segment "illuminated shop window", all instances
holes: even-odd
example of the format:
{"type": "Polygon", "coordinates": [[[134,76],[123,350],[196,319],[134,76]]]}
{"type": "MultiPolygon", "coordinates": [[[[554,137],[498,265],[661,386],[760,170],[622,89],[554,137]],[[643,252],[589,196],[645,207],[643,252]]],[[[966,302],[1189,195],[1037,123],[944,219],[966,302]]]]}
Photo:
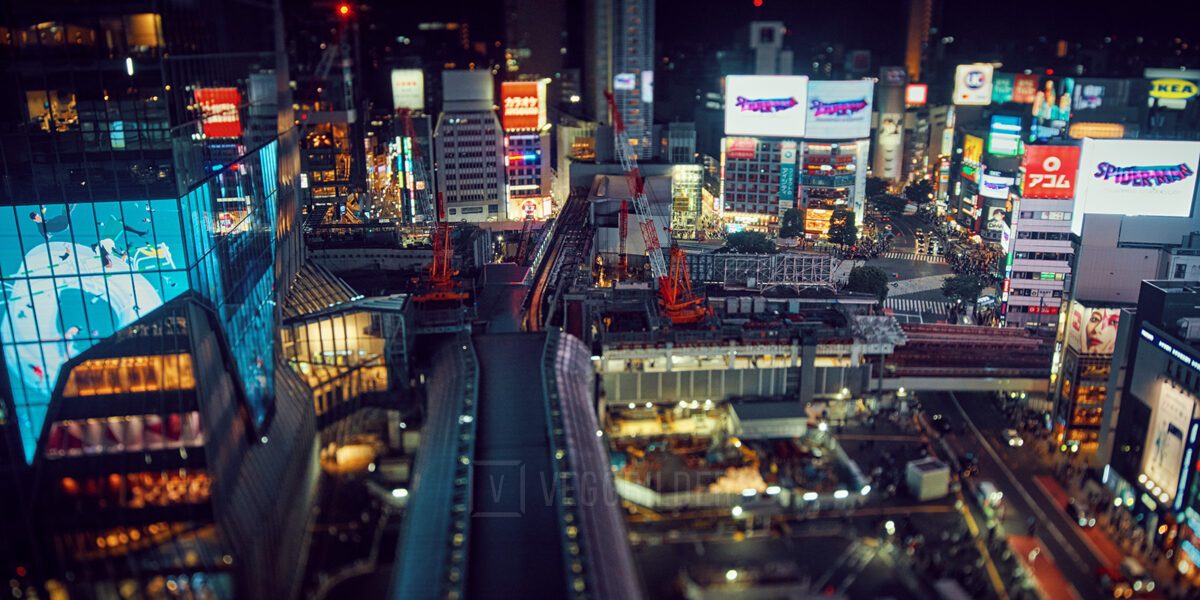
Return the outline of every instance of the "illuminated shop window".
{"type": "Polygon", "coordinates": [[[56,497],[63,506],[73,506],[80,510],[122,508],[135,509],[199,504],[209,502],[211,490],[211,481],[205,470],[178,469],[165,471],[148,471],[128,474],[114,473],[106,476],[81,478],[65,477],[59,481],[56,497]]]}
{"type": "Polygon", "coordinates": [[[201,446],[205,441],[198,410],[184,413],[121,416],[96,419],[58,421],[52,425],[42,453],[49,459],[78,456],[104,454],[114,454],[201,446]]]}
{"type": "Polygon", "coordinates": [[[64,397],[71,397],[195,389],[191,354],[181,353],[172,355],[140,356],[96,359],[85,361],[71,371],[63,392],[64,397]]]}

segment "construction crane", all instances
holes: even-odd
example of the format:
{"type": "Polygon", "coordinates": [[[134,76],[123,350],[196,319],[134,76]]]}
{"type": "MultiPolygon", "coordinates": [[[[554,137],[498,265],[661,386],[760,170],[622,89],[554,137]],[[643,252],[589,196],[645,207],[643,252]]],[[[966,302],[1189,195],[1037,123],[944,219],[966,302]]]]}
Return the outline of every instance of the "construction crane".
{"type": "Polygon", "coordinates": [[[622,199],[620,205],[618,226],[619,240],[619,252],[617,281],[625,279],[628,268],[628,258],[626,248],[626,242],[628,231],[628,200],[622,199]]]}
{"type": "Polygon", "coordinates": [[[423,292],[413,298],[414,302],[423,303],[464,300],[469,296],[460,290],[453,278],[459,273],[452,268],[453,251],[450,224],[446,222],[441,194],[438,194],[438,219],[432,236],[433,258],[422,286],[423,292]]]}
{"type": "Polygon", "coordinates": [[[527,215],[524,222],[515,259],[516,264],[522,265],[526,264],[528,252],[532,237],[534,220],[532,215],[527,215]]]}
{"type": "MultiPolygon", "coordinates": [[[[606,91],[605,95],[611,111],[616,138],[617,153],[623,166],[651,266],[652,275],[658,283],[659,301],[665,315],[674,325],[691,324],[705,321],[712,313],[704,298],[693,291],[687,266],[686,253],[673,242],[671,248],[669,272],[658,238],[654,222],[650,215],[645,192],[645,183],[638,167],[636,152],[627,134],[611,91],[606,91]]],[[[620,261],[624,263],[626,255],[624,247],[627,209],[623,202],[620,226],[620,261]]]]}
{"type": "Polygon", "coordinates": [[[629,185],[633,203],[650,262],[653,278],[658,279],[667,276],[666,262],[664,258],[654,222],[650,214],[644,191],[644,181],[640,174],[635,150],[627,134],[611,91],[606,91],[605,95],[611,111],[616,135],[617,153],[626,174],[626,178],[629,185]]]}
{"type": "Polygon", "coordinates": [[[411,142],[411,154],[412,172],[409,176],[413,179],[412,186],[412,201],[425,223],[433,224],[435,218],[431,190],[432,183],[427,175],[410,109],[404,108],[398,110],[398,115],[401,120],[404,134],[411,142]],[[424,184],[424,189],[418,187],[418,183],[424,184]]]}

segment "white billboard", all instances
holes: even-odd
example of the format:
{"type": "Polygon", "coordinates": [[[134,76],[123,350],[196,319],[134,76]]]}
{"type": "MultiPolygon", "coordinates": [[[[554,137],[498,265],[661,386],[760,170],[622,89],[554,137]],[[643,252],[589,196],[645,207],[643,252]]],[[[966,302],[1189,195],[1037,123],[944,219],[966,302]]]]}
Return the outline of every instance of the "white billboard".
{"type": "Polygon", "coordinates": [[[1159,495],[1158,501],[1168,502],[1175,497],[1184,456],[1185,436],[1191,424],[1193,413],[1194,397],[1165,382],[1159,382],[1159,395],[1152,408],[1151,422],[1144,445],[1143,472],[1150,482],[1162,491],[1153,490],[1159,495]]]}
{"type": "Polygon", "coordinates": [[[414,110],[424,110],[424,78],[422,69],[393,69],[391,73],[391,85],[393,101],[393,110],[407,109],[414,110]]]}
{"type": "Polygon", "coordinates": [[[1010,187],[1015,183],[1015,178],[1007,176],[991,175],[984,173],[981,178],[979,189],[979,194],[985,197],[997,199],[1007,200],[1010,187]]]}
{"type": "Polygon", "coordinates": [[[807,111],[805,129],[805,137],[812,139],[852,139],[865,138],[870,136],[873,89],[874,83],[868,79],[858,81],[810,81],[808,85],[807,111]]]}
{"type": "Polygon", "coordinates": [[[638,76],[633,73],[619,73],[614,76],[613,85],[613,89],[617,91],[633,91],[637,86],[638,76]]]}
{"type": "Polygon", "coordinates": [[[1191,215],[1197,179],[1196,172],[1200,162],[1200,142],[1114,139],[1085,139],[1081,155],[1077,185],[1076,219],[1073,228],[1078,234],[1081,230],[1083,214],[1104,214],[1184,217],[1191,215]]]}
{"type": "Polygon", "coordinates": [[[726,135],[737,135],[796,138],[804,137],[808,78],[804,76],[775,76],[731,75],[726,78],[725,131],[726,135]]]}
{"type": "Polygon", "coordinates": [[[959,105],[974,105],[981,106],[990,104],[992,99],[993,75],[993,65],[985,63],[958,65],[956,69],[953,103],[959,105]]]}

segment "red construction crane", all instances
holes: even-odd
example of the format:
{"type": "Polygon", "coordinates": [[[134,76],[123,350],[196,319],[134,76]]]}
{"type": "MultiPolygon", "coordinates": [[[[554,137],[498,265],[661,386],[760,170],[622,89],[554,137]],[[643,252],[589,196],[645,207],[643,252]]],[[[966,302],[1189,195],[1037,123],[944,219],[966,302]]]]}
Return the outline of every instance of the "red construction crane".
{"type": "MultiPolygon", "coordinates": [[[[651,266],[652,274],[658,282],[659,302],[666,317],[675,325],[699,323],[707,319],[712,313],[702,296],[696,295],[692,289],[684,251],[672,242],[670,268],[668,272],[654,223],[650,215],[644,184],[637,162],[637,156],[627,134],[611,91],[606,91],[605,95],[611,111],[616,139],[617,154],[623,166],[651,266]]],[[[624,244],[624,231],[622,226],[621,237],[621,261],[625,261],[624,244]]],[[[627,213],[627,209],[623,209],[623,216],[627,213]]]]}
{"type": "Polygon", "coordinates": [[[452,278],[459,273],[452,268],[453,251],[450,226],[445,220],[441,193],[438,193],[438,212],[439,218],[432,234],[433,259],[422,287],[424,292],[414,297],[415,302],[421,303],[465,300],[469,295],[459,290],[457,282],[452,278]]]}
{"type": "Polygon", "coordinates": [[[628,231],[628,200],[622,199],[620,204],[619,219],[619,252],[617,281],[624,280],[628,267],[628,258],[626,250],[626,242],[628,231]]]}

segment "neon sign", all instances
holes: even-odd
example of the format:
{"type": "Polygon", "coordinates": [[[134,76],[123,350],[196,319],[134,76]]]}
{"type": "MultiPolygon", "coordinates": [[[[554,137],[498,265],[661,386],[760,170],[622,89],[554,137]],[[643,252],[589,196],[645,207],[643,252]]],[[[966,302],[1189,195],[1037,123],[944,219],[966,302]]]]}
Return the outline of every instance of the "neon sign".
{"type": "Polygon", "coordinates": [[[1120,185],[1139,187],[1152,187],[1165,185],[1181,181],[1195,174],[1188,165],[1184,163],[1172,166],[1153,166],[1119,167],[1107,162],[1100,162],[1093,177],[1106,181],[1110,180],[1120,185]]]}
{"type": "Polygon", "coordinates": [[[827,103],[816,100],[811,100],[810,107],[815,117],[827,116],[842,117],[850,116],[864,109],[868,106],[866,99],[860,99],[858,100],[831,102],[827,103]]]}
{"type": "Polygon", "coordinates": [[[736,101],[736,106],[743,112],[772,113],[781,112],[792,108],[798,105],[797,101],[794,97],[770,99],[748,99],[739,95],[736,101]]]}

